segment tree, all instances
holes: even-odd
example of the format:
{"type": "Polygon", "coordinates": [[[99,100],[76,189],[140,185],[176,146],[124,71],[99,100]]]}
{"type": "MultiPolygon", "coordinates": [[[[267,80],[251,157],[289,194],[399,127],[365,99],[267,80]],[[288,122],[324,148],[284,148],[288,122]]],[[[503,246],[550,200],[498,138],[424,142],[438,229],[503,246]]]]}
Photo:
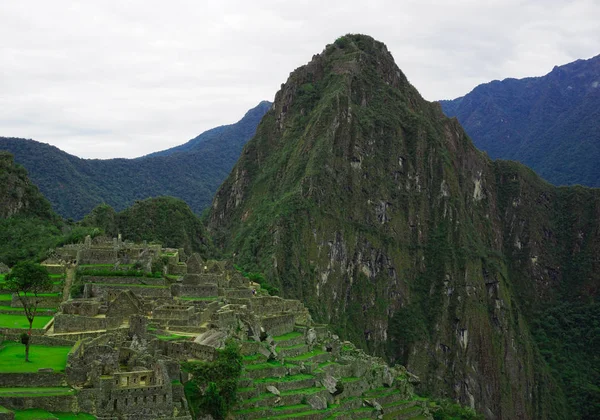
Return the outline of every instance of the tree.
{"type": "Polygon", "coordinates": [[[37,311],[38,306],[41,300],[40,294],[51,290],[53,284],[46,268],[38,264],[28,261],[24,261],[16,264],[12,269],[10,273],[6,275],[4,288],[13,293],[17,294],[29,323],[29,328],[26,340],[23,336],[22,341],[26,345],[25,355],[25,361],[29,363],[29,350],[32,327],[37,311]]]}

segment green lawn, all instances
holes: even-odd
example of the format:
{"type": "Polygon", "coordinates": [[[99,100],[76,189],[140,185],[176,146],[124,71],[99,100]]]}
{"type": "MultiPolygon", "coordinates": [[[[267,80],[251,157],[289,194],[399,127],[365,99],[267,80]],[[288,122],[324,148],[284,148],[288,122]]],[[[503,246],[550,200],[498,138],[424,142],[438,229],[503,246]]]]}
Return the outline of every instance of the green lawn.
{"type": "Polygon", "coordinates": [[[12,295],[9,293],[3,293],[5,294],[0,294],[0,301],[11,301],[12,299],[12,295]]]}
{"type": "Polygon", "coordinates": [[[22,420],[45,419],[72,420],[92,420],[97,418],[89,414],[81,413],[77,414],[73,413],[67,413],[55,412],[51,413],[47,411],[38,409],[31,409],[27,410],[15,410],[15,420],[22,420]]]}
{"type": "MultiPolygon", "coordinates": [[[[29,323],[25,315],[0,314],[0,328],[14,328],[25,329],[29,328],[29,323]]],[[[50,316],[45,316],[39,315],[34,318],[33,327],[35,329],[41,329],[54,317],[50,316]]]]}
{"type": "MultiPolygon", "coordinates": [[[[23,344],[12,342],[4,342],[0,351],[0,373],[21,372],[21,373],[32,372],[37,372],[39,368],[52,368],[56,371],[64,371],[66,364],[68,353],[72,347],[51,347],[35,345],[30,345],[29,363],[24,362],[25,354],[25,348],[23,344]]],[[[2,388],[0,391],[3,391],[7,388],[2,388]]]]}

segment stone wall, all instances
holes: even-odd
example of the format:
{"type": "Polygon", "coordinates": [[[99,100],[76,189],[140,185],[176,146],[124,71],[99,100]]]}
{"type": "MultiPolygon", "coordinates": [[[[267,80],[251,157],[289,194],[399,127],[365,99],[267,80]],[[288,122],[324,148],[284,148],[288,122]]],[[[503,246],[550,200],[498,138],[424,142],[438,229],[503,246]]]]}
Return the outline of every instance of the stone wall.
{"type": "Polygon", "coordinates": [[[164,305],[154,309],[152,314],[153,318],[156,318],[164,320],[183,320],[188,321],[195,311],[193,307],[189,307],[173,306],[164,305]]]}
{"type": "Polygon", "coordinates": [[[216,284],[191,285],[181,284],[172,284],[171,287],[171,292],[173,296],[200,297],[214,297],[218,296],[218,289],[216,284]]]}
{"type": "Polygon", "coordinates": [[[0,408],[0,420],[14,420],[14,412],[10,411],[5,411],[0,408]]]}
{"type": "Polygon", "coordinates": [[[225,297],[230,298],[241,298],[241,299],[254,297],[251,289],[247,288],[241,288],[239,289],[224,289],[224,293],[225,297]]]}
{"type": "Polygon", "coordinates": [[[32,373],[0,373],[0,388],[7,387],[61,387],[67,385],[65,373],[49,372],[34,372],[32,373]]]}
{"type": "Polygon", "coordinates": [[[295,323],[295,316],[292,314],[283,314],[267,317],[261,319],[261,325],[269,335],[276,336],[286,334],[290,332],[294,331],[295,323]]]}
{"type": "Polygon", "coordinates": [[[187,266],[184,264],[180,263],[178,264],[169,264],[168,267],[168,274],[173,275],[183,275],[187,274],[187,266]]]}
{"type": "Polygon", "coordinates": [[[164,355],[179,360],[196,359],[208,361],[215,360],[217,351],[213,347],[189,341],[178,341],[180,342],[156,340],[155,342],[158,349],[160,349],[164,355]]]}
{"type": "Polygon", "coordinates": [[[54,333],[65,333],[87,331],[91,331],[106,330],[116,328],[120,326],[122,322],[122,318],[110,317],[99,318],[97,317],[89,317],[66,314],[56,314],[54,321],[54,333]]]}
{"type": "Polygon", "coordinates": [[[137,295],[141,297],[156,298],[167,298],[171,297],[171,290],[167,287],[133,287],[114,285],[101,285],[88,283],[84,287],[84,296],[88,298],[98,297],[106,300],[109,290],[132,290],[137,295]]]}
{"type": "MultiPolygon", "coordinates": [[[[33,345],[56,346],[72,346],[75,340],[66,339],[47,335],[32,335],[30,343],[33,345]]],[[[12,334],[8,334],[4,336],[5,340],[13,341],[20,343],[20,333],[15,335],[14,331],[12,334]]]]}
{"type": "MultiPolygon", "coordinates": [[[[40,308],[57,308],[62,301],[62,296],[41,296],[36,299],[39,301],[38,306],[40,308]]],[[[16,308],[23,308],[22,304],[20,300],[16,294],[13,294],[10,306],[16,308]]]]}
{"type": "Polygon", "coordinates": [[[0,396],[0,405],[12,409],[19,409],[19,410],[32,408],[36,408],[50,411],[63,412],[78,412],[79,410],[78,402],[76,396],[72,395],[66,395],[68,396],[20,397],[6,397],[0,396]]]}
{"type": "Polygon", "coordinates": [[[78,251],[77,256],[77,262],[79,265],[88,264],[113,264],[117,262],[117,250],[110,248],[90,248],[88,249],[82,249],[78,251]]]}
{"type": "MultiPolygon", "coordinates": [[[[16,334],[28,333],[29,329],[27,328],[17,329],[19,328],[0,328],[0,335],[6,336],[16,334]]],[[[46,333],[46,329],[32,329],[31,334],[34,335],[42,335],[46,333]]],[[[52,322],[51,320],[50,323],[52,322]]]]}
{"type": "Polygon", "coordinates": [[[164,286],[165,282],[163,278],[140,277],[112,276],[83,276],[82,282],[87,283],[92,283],[115,284],[119,285],[119,284],[148,285],[164,286]]]}
{"type": "Polygon", "coordinates": [[[64,314],[76,315],[92,317],[98,315],[100,307],[100,302],[96,300],[88,299],[74,299],[69,301],[61,303],[61,312],[64,314]]]}
{"type": "Polygon", "coordinates": [[[238,318],[235,311],[231,310],[226,310],[220,309],[211,316],[211,320],[210,322],[213,327],[225,330],[230,330],[234,328],[238,325],[238,318]]]}

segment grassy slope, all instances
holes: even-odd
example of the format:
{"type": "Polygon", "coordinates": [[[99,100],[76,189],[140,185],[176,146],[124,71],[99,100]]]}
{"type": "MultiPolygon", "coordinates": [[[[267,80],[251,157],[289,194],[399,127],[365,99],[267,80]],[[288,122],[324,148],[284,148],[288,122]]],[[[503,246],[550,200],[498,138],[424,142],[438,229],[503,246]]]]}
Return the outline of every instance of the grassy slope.
{"type": "Polygon", "coordinates": [[[0,354],[0,373],[15,372],[37,372],[39,368],[52,368],[56,371],[64,371],[66,365],[67,357],[70,347],[50,347],[35,345],[30,345],[30,363],[24,362],[24,346],[20,344],[11,342],[5,342],[1,345],[0,354]]]}

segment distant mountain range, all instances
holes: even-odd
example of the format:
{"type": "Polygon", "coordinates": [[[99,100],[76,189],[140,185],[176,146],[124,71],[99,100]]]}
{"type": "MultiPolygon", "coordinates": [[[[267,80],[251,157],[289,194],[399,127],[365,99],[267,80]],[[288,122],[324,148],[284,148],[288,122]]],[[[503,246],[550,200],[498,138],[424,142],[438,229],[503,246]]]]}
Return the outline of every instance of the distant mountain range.
{"type": "Polygon", "coordinates": [[[0,137],[0,150],[5,150],[14,155],[15,161],[26,168],[32,181],[52,204],[55,211],[64,217],[79,220],[99,204],[106,203],[118,211],[132,205],[135,201],[157,196],[168,195],[183,199],[198,214],[209,205],[216,190],[228,174],[238,158],[245,143],[253,136],[260,121],[272,104],[264,100],[250,111],[237,123],[211,129],[182,145],[135,159],[82,159],[67,153],[53,146],[32,140],[0,137]]]}
{"type": "Polygon", "coordinates": [[[545,76],[520,79],[508,79],[482,84],[466,95],[457,99],[440,102],[445,113],[449,116],[456,116],[478,148],[484,150],[493,158],[516,160],[528,165],[549,182],[558,185],[580,184],[600,188],[600,97],[600,55],[590,59],[577,61],[555,68],[545,76]]]}

